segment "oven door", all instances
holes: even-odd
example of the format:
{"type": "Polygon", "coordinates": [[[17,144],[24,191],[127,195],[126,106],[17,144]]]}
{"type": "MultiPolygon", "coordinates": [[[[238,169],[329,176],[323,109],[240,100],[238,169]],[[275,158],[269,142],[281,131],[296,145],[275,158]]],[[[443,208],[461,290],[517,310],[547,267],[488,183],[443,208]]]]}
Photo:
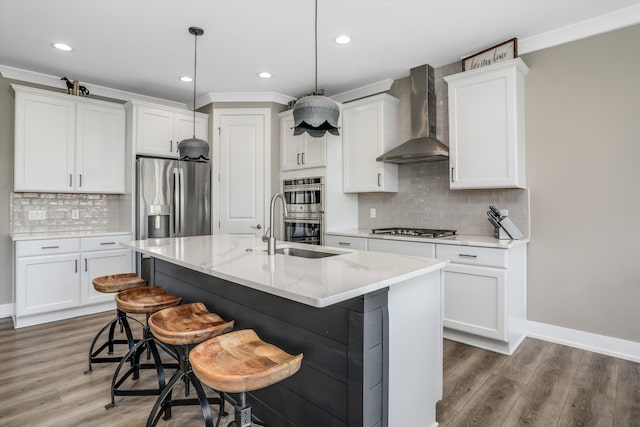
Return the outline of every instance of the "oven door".
{"type": "Polygon", "coordinates": [[[323,186],[320,184],[316,185],[306,185],[286,186],[282,189],[285,197],[288,212],[299,214],[318,214],[322,212],[322,192],[323,186]]]}
{"type": "Polygon", "coordinates": [[[284,240],[287,241],[299,243],[304,243],[317,245],[321,245],[322,229],[321,231],[322,219],[312,218],[301,219],[299,218],[284,218],[284,240]]]}

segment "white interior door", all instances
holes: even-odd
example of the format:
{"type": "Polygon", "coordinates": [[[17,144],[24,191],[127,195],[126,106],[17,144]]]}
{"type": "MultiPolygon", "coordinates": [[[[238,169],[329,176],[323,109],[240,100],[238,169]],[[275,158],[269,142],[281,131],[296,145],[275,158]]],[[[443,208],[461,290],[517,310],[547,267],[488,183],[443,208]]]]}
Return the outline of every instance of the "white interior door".
{"type": "MultiPolygon", "coordinates": [[[[269,152],[267,148],[270,114],[269,109],[220,109],[214,111],[214,149],[217,153],[215,160],[214,185],[218,190],[214,195],[214,206],[211,212],[218,213],[218,232],[224,234],[254,234],[261,237],[265,231],[266,211],[265,204],[270,188],[270,169],[268,165],[269,152]],[[218,205],[216,210],[216,200],[218,205]]],[[[214,233],[216,228],[214,223],[214,233]]]]}

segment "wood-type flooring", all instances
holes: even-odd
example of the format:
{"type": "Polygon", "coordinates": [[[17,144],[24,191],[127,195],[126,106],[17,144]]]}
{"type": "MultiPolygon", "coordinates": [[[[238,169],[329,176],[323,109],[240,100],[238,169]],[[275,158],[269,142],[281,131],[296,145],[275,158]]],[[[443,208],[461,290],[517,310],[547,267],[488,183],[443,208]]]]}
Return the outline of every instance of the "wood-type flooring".
{"type": "MultiPolygon", "coordinates": [[[[437,408],[438,421],[442,427],[467,426],[523,426],[559,427],[572,426],[640,427],[640,364],[534,339],[526,339],[514,355],[510,357],[446,340],[444,347],[444,396],[437,408]]],[[[0,319],[0,427],[55,426],[128,427],[145,425],[148,413],[155,401],[156,396],[116,396],[116,406],[108,411],[103,406],[110,402],[110,384],[115,364],[95,364],[91,375],[82,374],[87,367],[87,350],[95,334],[114,314],[103,313],[48,324],[14,330],[10,319],[0,319]]],[[[158,426],[172,427],[204,426],[199,406],[175,407],[170,421],[160,420],[158,426]]],[[[153,386],[153,371],[145,371],[136,383],[140,387],[153,386]]],[[[413,426],[388,426],[393,427],[425,427],[418,422],[413,426]]],[[[175,397],[183,395],[183,389],[179,387],[175,397]]],[[[227,416],[220,425],[225,426],[230,420],[227,416]]]]}

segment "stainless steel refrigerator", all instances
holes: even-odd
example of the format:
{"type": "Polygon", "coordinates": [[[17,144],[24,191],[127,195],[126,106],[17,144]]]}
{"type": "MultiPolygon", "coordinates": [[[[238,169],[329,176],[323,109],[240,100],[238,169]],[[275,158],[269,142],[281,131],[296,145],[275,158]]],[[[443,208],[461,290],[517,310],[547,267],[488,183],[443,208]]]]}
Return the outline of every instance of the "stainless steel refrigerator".
{"type": "MultiPolygon", "coordinates": [[[[139,157],[137,163],[136,239],[141,240],[151,238],[211,235],[211,168],[209,162],[180,161],[168,159],[139,157]]],[[[148,279],[148,264],[144,258],[138,258],[138,272],[148,279]]]]}

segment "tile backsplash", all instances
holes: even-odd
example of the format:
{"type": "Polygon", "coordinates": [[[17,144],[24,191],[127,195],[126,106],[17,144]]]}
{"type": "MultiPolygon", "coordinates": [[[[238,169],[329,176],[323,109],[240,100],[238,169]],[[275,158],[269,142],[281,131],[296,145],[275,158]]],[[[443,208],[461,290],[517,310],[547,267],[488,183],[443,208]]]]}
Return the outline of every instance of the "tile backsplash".
{"type": "Polygon", "coordinates": [[[360,228],[375,228],[399,226],[430,228],[455,229],[460,234],[487,236],[493,236],[493,226],[488,222],[486,213],[490,204],[500,209],[507,209],[509,217],[525,236],[529,236],[529,191],[522,189],[459,190],[450,190],[448,161],[431,163],[420,163],[400,165],[398,174],[399,186],[397,193],[359,193],[359,214],[358,223],[360,228]],[[376,208],[376,218],[370,218],[370,208],[376,208]]]}
{"type": "Polygon", "coordinates": [[[118,195],[104,194],[73,194],[51,193],[10,193],[10,229],[12,233],[41,232],[90,231],[118,231],[120,227],[119,220],[120,200],[118,195]],[[29,211],[46,211],[46,219],[42,220],[29,219],[29,211]],[[72,219],[72,210],[78,210],[78,219],[72,219]]]}

